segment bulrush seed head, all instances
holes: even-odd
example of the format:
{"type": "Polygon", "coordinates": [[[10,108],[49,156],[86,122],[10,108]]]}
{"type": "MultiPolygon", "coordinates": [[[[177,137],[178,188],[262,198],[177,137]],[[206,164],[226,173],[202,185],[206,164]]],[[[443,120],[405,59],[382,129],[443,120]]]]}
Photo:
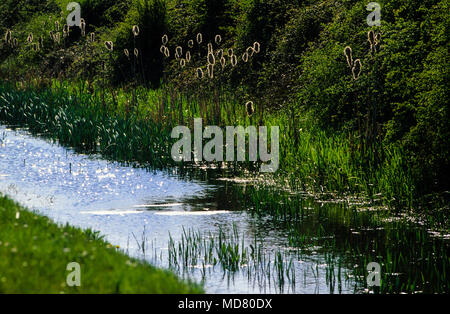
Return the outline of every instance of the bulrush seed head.
{"type": "Polygon", "coordinates": [[[348,46],[344,48],[344,54],[346,58],[348,66],[351,68],[353,64],[352,51],[351,47],[348,46]]]}
{"type": "Polygon", "coordinates": [[[196,37],[197,43],[200,44],[202,43],[203,39],[202,34],[200,33],[198,33],[196,37]]]}
{"type": "Polygon", "coordinates": [[[237,64],[237,57],[236,55],[232,55],[231,58],[231,63],[234,68],[237,64]]]}
{"type": "Polygon", "coordinates": [[[14,47],[18,47],[18,40],[19,39],[15,38],[12,40],[13,46],[14,47]]]}
{"type": "Polygon", "coordinates": [[[59,44],[60,43],[61,35],[60,33],[56,33],[54,36],[55,38],[55,42],[59,44]]]}
{"type": "Polygon", "coordinates": [[[253,46],[254,52],[258,54],[260,51],[260,44],[259,42],[255,42],[253,46]]]}
{"type": "Polygon", "coordinates": [[[214,77],[214,64],[208,64],[208,75],[210,78],[211,79],[215,78],[214,77]]]}
{"type": "Polygon", "coordinates": [[[85,33],[86,25],[86,23],[85,22],[81,22],[80,24],[80,28],[82,33],[85,33]]]}
{"type": "Polygon", "coordinates": [[[167,35],[163,35],[162,38],[162,43],[164,46],[167,45],[168,41],[168,36],[167,35]]]}
{"type": "Polygon", "coordinates": [[[225,68],[226,64],[226,60],[223,56],[220,60],[220,62],[223,70],[225,68]]]}
{"type": "Polygon", "coordinates": [[[375,40],[375,35],[373,31],[374,30],[370,30],[368,33],[368,40],[372,48],[373,44],[374,46],[375,40]]]}
{"type": "Polygon", "coordinates": [[[203,70],[201,68],[197,68],[197,77],[198,79],[202,79],[204,74],[203,75],[203,70]]]}
{"type": "Polygon", "coordinates": [[[170,52],[169,48],[165,47],[164,52],[165,55],[168,59],[170,56],[170,52]]]}
{"type": "Polygon", "coordinates": [[[233,49],[231,48],[230,47],[227,51],[228,56],[231,57],[234,55],[233,49]]]}
{"type": "Polygon", "coordinates": [[[247,52],[246,52],[242,55],[242,59],[245,63],[248,62],[249,56],[247,52]]]}
{"type": "Polygon", "coordinates": [[[250,46],[250,47],[247,48],[246,52],[251,58],[255,52],[254,48],[250,46]]]}
{"type": "Polygon", "coordinates": [[[113,51],[114,46],[112,41],[105,41],[105,46],[108,51],[113,51]]]}
{"type": "Polygon", "coordinates": [[[208,53],[213,53],[213,45],[210,43],[208,43],[208,53]]]}
{"type": "Polygon", "coordinates": [[[27,42],[29,43],[32,43],[33,41],[33,34],[31,33],[30,32],[27,38],[27,42]]]}
{"type": "Polygon", "coordinates": [[[180,65],[183,69],[184,68],[186,64],[186,60],[182,58],[180,61],[180,65]]]}
{"type": "Polygon", "coordinates": [[[176,56],[177,58],[181,58],[183,54],[183,48],[181,46],[177,46],[179,47],[176,47],[176,56]]]}
{"type": "Polygon", "coordinates": [[[210,64],[214,65],[216,61],[213,53],[209,53],[207,58],[208,64],[210,64]]]}
{"type": "Polygon", "coordinates": [[[136,37],[139,35],[140,30],[138,26],[136,25],[134,25],[132,29],[132,32],[135,38],[136,37]]]}
{"type": "Polygon", "coordinates": [[[59,32],[59,27],[60,25],[58,21],[55,21],[55,31],[58,32],[59,32]]]}
{"type": "Polygon", "coordinates": [[[95,33],[93,32],[90,33],[90,38],[91,42],[95,42],[95,33]]]}
{"type": "Polygon", "coordinates": [[[5,36],[5,42],[8,43],[11,41],[12,33],[10,30],[7,30],[5,36]]]}
{"type": "Polygon", "coordinates": [[[137,59],[139,55],[139,50],[136,48],[134,48],[134,54],[137,59]]]}
{"type": "Polygon", "coordinates": [[[128,49],[124,49],[124,54],[125,54],[128,59],[129,57],[129,53],[128,49]]]}
{"type": "Polygon", "coordinates": [[[352,69],[352,72],[354,80],[357,80],[359,77],[361,73],[362,67],[362,65],[359,58],[354,61],[354,65],[352,69]]]}
{"type": "Polygon", "coordinates": [[[375,43],[379,44],[381,41],[381,33],[377,33],[375,37],[375,43]]]}
{"type": "Polygon", "coordinates": [[[188,42],[188,46],[189,48],[193,48],[194,46],[194,41],[193,40],[189,40],[188,42]]]}
{"type": "Polygon", "coordinates": [[[163,45],[161,45],[160,50],[161,54],[165,54],[165,48],[167,48],[163,45]]]}
{"type": "Polygon", "coordinates": [[[253,115],[254,111],[254,103],[252,101],[248,101],[246,104],[246,111],[248,116],[251,117],[253,115]]]}
{"type": "Polygon", "coordinates": [[[186,62],[188,62],[188,64],[191,60],[191,55],[190,51],[187,51],[186,54],[186,62]]]}
{"type": "Polygon", "coordinates": [[[220,49],[216,51],[216,54],[219,60],[222,59],[222,58],[224,54],[223,49],[220,49]]]}
{"type": "Polygon", "coordinates": [[[39,46],[41,48],[43,48],[43,43],[44,41],[42,36],[40,36],[38,40],[39,46]]]}
{"type": "Polygon", "coordinates": [[[216,35],[215,38],[215,43],[218,45],[221,43],[222,39],[221,35],[216,35]]]}

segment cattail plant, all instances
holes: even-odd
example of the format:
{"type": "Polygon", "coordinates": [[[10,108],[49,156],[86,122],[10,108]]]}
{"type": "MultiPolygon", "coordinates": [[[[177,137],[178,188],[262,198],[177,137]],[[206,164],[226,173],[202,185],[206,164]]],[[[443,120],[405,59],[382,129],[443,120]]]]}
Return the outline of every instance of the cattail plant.
{"type": "Polygon", "coordinates": [[[253,49],[256,54],[258,54],[260,51],[260,44],[259,42],[255,42],[253,46],[253,49]]]}
{"type": "Polygon", "coordinates": [[[33,41],[33,33],[29,33],[28,38],[27,36],[27,41],[30,45],[33,41]]]}
{"type": "Polygon", "coordinates": [[[374,30],[370,30],[368,33],[368,42],[370,43],[370,47],[371,51],[373,50],[375,42],[375,35],[373,31],[374,30]]]}
{"type": "Polygon", "coordinates": [[[212,63],[208,64],[208,75],[210,78],[211,79],[215,78],[214,77],[214,64],[210,64],[212,63]]]}
{"type": "Polygon", "coordinates": [[[90,34],[90,39],[92,43],[95,42],[95,34],[96,33],[92,32],[90,34]]]}
{"type": "Polygon", "coordinates": [[[58,32],[59,32],[59,29],[60,25],[58,21],[55,21],[55,31],[58,32]]]}
{"type": "Polygon", "coordinates": [[[374,51],[377,52],[379,51],[381,40],[381,33],[377,33],[374,39],[374,51]]]}
{"type": "Polygon", "coordinates": [[[215,64],[216,61],[213,53],[209,53],[207,57],[208,64],[216,65],[215,64]]]}
{"type": "Polygon", "coordinates": [[[212,53],[213,51],[213,45],[210,43],[209,42],[207,46],[208,48],[208,53],[212,53]]]}
{"type": "Polygon", "coordinates": [[[61,36],[61,34],[59,33],[55,33],[54,36],[54,41],[58,44],[60,44],[61,36]]]}
{"type": "Polygon", "coordinates": [[[129,50],[128,49],[124,49],[124,53],[125,55],[129,60],[129,50]]]}
{"type": "Polygon", "coordinates": [[[168,58],[170,57],[170,52],[169,48],[165,47],[164,52],[164,53],[167,59],[168,58]]]}
{"type": "Polygon", "coordinates": [[[183,69],[184,68],[186,64],[186,60],[182,58],[180,61],[180,65],[183,69]]]}
{"type": "Polygon", "coordinates": [[[224,54],[223,49],[218,49],[216,52],[216,54],[219,60],[222,59],[222,58],[224,54]]]}
{"type": "Polygon", "coordinates": [[[15,48],[19,47],[18,46],[18,39],[16,38],[15,37],[12,41],[12,46],[15,48]]]}
{"type": "Polygon", "coordinates": [[[255,109],[254,111],[254,103],[252,101],[248,101],[245,106],[246,106],[246,112],[249,118],[250,117],[254,114],[255,109]]]}
{"type": "Polygon", "coordinates": [[[84,19],[81,19],[80,26],[82,37],[85,37],[86,25],[86,23],[84,19]]]}
{"type": "Polygon", "coordinates": [[[183,48],[181,46],[177,46],[175,51],[175,55],[177,59],[182,57],[183,53],[183,48]]]}
{"type": "Polygon", "coordinates": [[[32,46],[33,51],[38,52],[39,50],[39,43],[33,43],[32,46]]]}
{"type": "Polygon", "coordinates": [[[220,64],[221,62],[222,69],[224,69],[226,65],[226,61],[225,57],[222,56],[221,60],[220,58],[220,64]]]}
{"type": "Polygon", "coordinates": [[[247,63],[249,58],[249,55],[246,51],[242,56],[242,60],[246,63],[247,63]]]}
{"type": "Polygon", "coordinates": [[[136,25],[135,24],[132,28],[132,32],[134,37],[137,37],[139,34],[140,30],[138,26],[136,25]]]}
{"type": "Polygon", "coordinates": [[[43,46],[44,41],[42,36],[40,36],[38,40],[38,44],[40,48],[41,49],[42,49],[44,45],[43,46]]]}
{"type": "Polygon", "coordinates": [[[10,44],[12,38],[12,34],[11,30],[7,30],[5,36],[5,42],[8,44],[10,44]]]}
{"type": "Polygon", "coordinates": [[[351,47],[347,46],[346,48],[345,46],[344,53],[345,56],[347,61],[348,67],[352,68],[353,64],[352,50],[351,47]]]}
{"type": "Polygon", "coordinates": [[[167,45],[168,41],[168,36],[167,35],[163,35],[162,38],[162,43],[165,47],[167,45]]]}
{"type": "Polygon", "coordinates": [[[227,51],[228,56],[231,57],[234,55],[233,49],[231,48],[230,47],[227,51]]]}
{"type": "Polygon", "coordinates": [[[185,58],[187,63],[189,63],[191,60],[191,55],[190,51],[187,51],[186,54],[185,58]]]}
{"type": "Polygon", "coordinates": [[[197,43],[200,45],[202,43],[203,39],[203,37],[201,33],[198,33],[196,37],[197,43]]]}
{"type": "Polygon", "coordinates": [[[203,70],[201,68],[197,68],[196,75],[197,73],[197,78],[200,79],[202,79],[204,75],[203,70]]]}
{"type": "Polygon", "coordinates": [[[222,39],[221,35],[216,35],[215,38],[215,43],[218,45],[221,43],[222,39]]]}
{"type": "Polygon", "coordinates": [[[188,47],[192,49],[194,46],[194,41],[193,40],[189,40],[188,43],[188,47]]]}
{"type": "Polygon", "coordinates": [[[253,47],[251,46],[247,48],[246,51],[247,55],[250,57],[252,57],[254,55],[255,51],[253,47]]]}
{"type": "Polygon", "coordinates": [[[231,63],[234,68],[236,66],[238,61],[237,62],[237,57],[236,55],[232,55],[231,58],[231,63]]]}
{"type": "Polygon", "coordinates": [[[112,41],[105,41],[105,43],[104,43],[107,50],[111,52],[113,51],[114,46],[112,41]]]}
{"type": "Polygon", "coordinates": [[[353,79],[356,80],[359,78],[362,69],[362,65],[360,59],[356,59],[354,62],[354,65],[352,69],[353,79]]]}
{"type": "Polygon", "coordinates": [[[137,59],[139,55],[139,50],[136,48],[134,48],[134,55],[137,59]]]}

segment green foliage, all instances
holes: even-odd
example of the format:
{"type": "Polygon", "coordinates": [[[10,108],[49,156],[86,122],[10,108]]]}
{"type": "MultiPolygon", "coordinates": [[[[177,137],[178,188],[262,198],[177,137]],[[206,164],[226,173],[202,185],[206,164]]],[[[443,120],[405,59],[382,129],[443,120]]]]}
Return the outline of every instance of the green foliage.
{"type": "Polygon", "coordinates": [[[202,293],[201,287],[183,282],[170,272],[156,269],[147,263],[130,258],[119,249],[107,243],[97,234],[89,230],[85,231],[68,225],[60,226],[52,222],[48,218],[31,212],[20,207],[4,196],[0,196],[0,267],[3,271],[0,275],[0,293],[122,293],[202,293]],[[69,287],[66,283],[66,278],[70,272],[66,270],[67,265],[75,261],[81,265],[81,287],[69,287]]]}

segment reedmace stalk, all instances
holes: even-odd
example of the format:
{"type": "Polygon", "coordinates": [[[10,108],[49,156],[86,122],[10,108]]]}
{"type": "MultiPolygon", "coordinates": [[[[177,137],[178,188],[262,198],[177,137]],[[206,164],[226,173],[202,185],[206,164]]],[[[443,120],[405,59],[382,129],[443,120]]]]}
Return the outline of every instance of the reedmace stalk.
{"type": "Polygon", "coordinates": [[[162,38],[162,43],[164,46],[167,45],[168,41],[168,36],[167,35],[163,35],[162,38]]]}
{"type": "Polygon", "coordinates": [[[352,69],[353,79],[356,80],[358,79],[361,73],[362,67],[362,65],[359,59],[357,59],[354,61],[354,65],[352,69]]]}
{"type": "Polygon", "coordinates": [[[198,33],[196,39],[198,44],[201,44],[203,40],[202,34],[200,33],[198,33]]]}
{"type": "Polygon", "coordinates": [[[138,26],[136,25],[134,25],[132,29],[133,36],[136,37],[139,35],[140,30],[138,26]]]}
{"type": "Polygon", "coordinates": [[[107,50],[109,51],[113,51],[114,46],[112,41],[105,41],[105,43],[104,43],[107,50]]]}
{"type": "Polygon", "coordinates": [[[251,117],[253,115],[254,111],[254,103],[252,101],[248,101],[245,106],[246,106],[246,111],[248,116],[251,117]]]}
{"type": "Polygon", "coordinates": [[[346,58],[348,66],[349,67],[351,68],[353,64],[352,50],[351,47],[347,46],[344,50],[344,54],[346,58]]]}

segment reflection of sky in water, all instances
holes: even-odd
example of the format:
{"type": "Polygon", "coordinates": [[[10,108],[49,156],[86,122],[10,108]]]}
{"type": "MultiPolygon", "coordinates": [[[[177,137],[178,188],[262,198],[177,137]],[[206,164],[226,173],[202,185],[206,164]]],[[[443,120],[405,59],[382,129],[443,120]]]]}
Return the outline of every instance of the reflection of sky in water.
{"type": "MultiPolygon", "coordinates": [[[[33,138],[25,132],[15,132],[0,126],[0,191],[7,194],[26,207],[37,210],[58,222],[101,231],[108,241],[128,251],[131,256],[143,257],[136,240],[141,240],[145,229],[145,237],[152,252],[146,254],[145,258],[162,267],[167,267],[167,247],[170,233],[175,240],[179,240],[183,228],[215,233],[222,227],[231,230],[232,224],[236,224],[240,234],[244,234],[248,241],[253,241],[255,234],[264,237],[264,245],[269,253],[286,242],[286,234],[260,219],[252,218],[245,212],[236,212],[216,209],[220,207],[211,200],[211,194],[222,193],[219,186],[212,186],[202,182],[181,180],[162,172],[122,166],[116,163],[77,154],[44,140],[33,138]]],[[[276,292],[270,284],[249,280],[245,269],[240,273],[235,274],[234,281],[228,282],[229,278],[224,276],[220,266],[207,269],[206,290],[211,293],[243,293],[276,292]]],[[[313,263],[305,259],[295,264],[298,281],[295,292],[329,292],[325,279],[325,267],[320,266],[318,279],[311,273],[317,262],[313,263]]],[[[193,279],[199,280],[200,270],[194,270],[193,279]]],[[[349,285],[341,292],[353,292],[353,288],[349,285]]],[[[320,261],[321,257],[317,255],[316,260],[320,261]]]]}

